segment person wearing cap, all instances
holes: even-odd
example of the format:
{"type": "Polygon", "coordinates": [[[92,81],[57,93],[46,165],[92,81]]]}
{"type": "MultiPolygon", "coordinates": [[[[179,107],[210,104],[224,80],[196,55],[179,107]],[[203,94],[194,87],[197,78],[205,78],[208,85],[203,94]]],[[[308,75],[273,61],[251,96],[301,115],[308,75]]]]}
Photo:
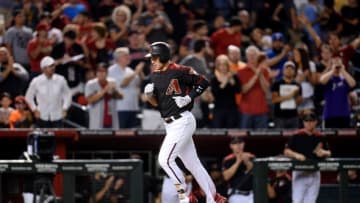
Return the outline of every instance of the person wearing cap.
{"type": "Polygon", "coordinates": [[[66,81],[64,77],[60,75],[55,73],[55,68],[56,64],[54,59],[49,56],[45,56],[40,62],[40,68],[42,69],[42,73],[31,80],[29,87],[26,92],[25,98],[29,105],[29,107],[34,114],[36,121],[38,127],[43,128],[59,128],[63,127],[63,119],[66,117],[67,111],[71,104],[71,93],[66,81]]]}
{"type": "Polygon", "coordinates": [[[33,37],[31,28],[25,26],[24,23],[25,18],[24,13],[22,10],[14,10],[13,12],[14,24],[12,27],[8,28],[8,29],[5,33],[4,38],[4,42],[9,51],[10,55],[14,56],[14,61],[21,64],[25,69],[30,70],[30,64],[29,59],[26,48],[28,43],[33,37]]]}
{"type": "Polygon", "coordinates": [[[18,96],[14,98],[15,104],[15,110],[10,113],[9,120],[10,127],[11,129],[18,128],[30,128],[32,124],[33,120],[33,117],[31,112],[28,107],[26,100],[24,96],[18,96]]]}
{"type": "Polygon", "coordinates": [[[253,203],[252,180],[252,174],[253,164],[251,159],[255,157],[253,154],[244,151],[245,145],[244,140],[240,137],[233,137],[230,142],[229,146],[232,152],[223,159],[222,166],[222,172],[224,179],[228,184],[228,203],[253,203]]]}
{"type": "Polygon", "coordinates": [[[268,60],[267,62],[270,67],[272,71],[272,77],[276,80],[278,80],[282,78],[282,69],[284,64],[288,59],[288,55],[291,50],[290,46],[286,44],[286,40],[283,34],[279,32],[276,32],[272,34],[272,47],[271,49],[267,51],[268,60]]]}
{"type": "Polygon", "coordinates": [[[40,62],[43,57],[50,55],[50,54],[52,50],[52,42],[48,37],[48,31],[49,27],[46,23],[41,23],[36,26],[36,30],[37,34],[35,38],[34,38],[28,43],[27,47],[27,51],[30,61],[31,68],[30,70],[31,78],[33,78],[38,75],[41,74],[42,71],[40,67],[40,62]]]}
{"type": "Polygon", "coordinates": [[[106,128],[119,129],[119,119],[118,114],[116,108],[116,103],[118,99],[123,99],[123,95],[121,92],[119,85],[117,85],[116,80],[113,78],[108,77],[108,73],[107,64],[103,63],[97,64],[96,74],[96,78],[90,80],[86,83],[85,88],[85,97],[87,98],[89,109],[89,129],[99,129],[106,128]]]}
{"type": "Polygon", "coordinates": [[[295,64],[291,61],[287,61],[284,65],[282,69],[283,69],[283,78],[273,83],[271,88],[272,96],[272,102],[274,105],[274,120],[276,128],[291,128],[295,129],[299,127],[299,123],[297,107],[302,101],[302,90],[301,86],[295,79],[296,72],[296,68],[295,64]]]}
{"type": "MultiPolygon", "coordinates": [[[[324,158],[331,157],[331,152],[327,142],[320,132],[316,130],[317,122],[317,117],[315,113],[311,112],[303,115],[303,122],[304,128],[300,129],[293,134],[289,139],[285,147],[284,151],[284,155],[288,157],[298,161],[313,160],[318,161],[324,158]]],[[[320,185],[320,171],[306,171],[294,170],[292,173],[292,203],[315,203],[319,193],[320,185]]]]}
{"type": "Polygon", "coordinates": [[[6,47],[0,47],[0,92],[7,92],[11,95],[15,97],[19,95],[24,93],[27,87],[27,83],[29,79],[29,75],[25,68],[20,64],[15,62],[13,58],[6,47]]]}
{"type": "Polygon", "coordinates": [[[235,16],[230,19],[228,27],[217,29],[211,36],[211,40],[210,38],[211,45],[213,48],[215,57],[221,54],[227,54],[227,49],[229,45],[234,45],[240,47],[241,45],[241,25],[242,25],[241,21],[237,16],[236,18],[235,16]]]}

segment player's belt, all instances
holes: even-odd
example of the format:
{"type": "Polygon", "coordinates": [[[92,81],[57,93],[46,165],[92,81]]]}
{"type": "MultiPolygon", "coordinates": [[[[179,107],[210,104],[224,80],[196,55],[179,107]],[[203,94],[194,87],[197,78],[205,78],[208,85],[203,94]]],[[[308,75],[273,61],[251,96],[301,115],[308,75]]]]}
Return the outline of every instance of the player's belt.
{"type": "Polygon", "coordinates": [[[171,123],[176,120],[182,117],[180,114],[176,114],[178,115],[174,115],[169,117],[164,118],[164,121],[169,124],[170,123],[171,123]]]}

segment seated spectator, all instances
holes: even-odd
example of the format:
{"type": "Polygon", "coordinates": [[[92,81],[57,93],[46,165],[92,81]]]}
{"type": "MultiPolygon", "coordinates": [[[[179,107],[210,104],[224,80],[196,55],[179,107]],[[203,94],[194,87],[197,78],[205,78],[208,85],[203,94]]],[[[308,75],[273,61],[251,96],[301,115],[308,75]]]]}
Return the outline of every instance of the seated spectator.
{"type": "Polygon", "coordinates": [[[325,128],[350,128],[350,110],[349,93],[351,89],[356,86],[356,82],[350,74],[346,71],[345,67],[340,58],[334,58],[331,65],[320,77],[320,81],[325,87],[325,103],[323,115],[324,120],[325,124],[325,128]]]}
{"type": "MultiPolygon", "coordinates": [[[[360,184],[360,180],[359,171],[357,170],[356,170],[351,169],[347,170],[347,180],[349,184],[360,184]]],[[[339,182],[341,181],[341,180],[340,173],[339,173],[336,178],[338,183],[339,182]]]]}
{"type": "Polygon", "coordinates": [[[230,63],[228,57],[225,55],[220,55],[216,58],[215,65],[215,72],[213,77],[210,82],[211,86],[211,91],[214,96],[215,100],[214,102],[215,106],[213,110],[214,117],[213,118],[213,128],[235,128],[238,124],[238,117],[236,101],[235,99],[236,93],[240,92],[241,88],[237,77],[230,70],[230,63]]]}
{"type": "Polygon", "coordinates": [[[125,183],[125,181],[123,178],[114,176],[115,175],[109,175],[102,172],[96,172],[93,178],[93,183],[90,184],[95,184],[95,190],[96,194],[91,197],[90,198],[89,203],[106,202],[112,203],[116,203],[121,202],[121,198],[125,197],[124,196],[121,192],[125,183]],[[96,200],[92,199],[95,195],[96,200]]]}
{"type": "Polygon", "coordinates": [[[89,107],[89,128],[92,129],[110,128],[117,129],[119,124],[118,119],[116,108],[116,99],[122,99],[123,95],[121,94],[119,89],[115,86],[115,80],[106,76],[108,76],[107,71],[106,64],[99,64],[96,73],[96,78],[90,80],[86,83],[85,90],[85,96],[87,99],[89,107]]]}
{"type": "Polygon", "coordinates": [[[14,111],[14,109],[10,106],[12,103],[12,99],[10,94],[5,92],[1,95],[1,102],[0,100],[1,105],[0,110],[0,128],[9,128],[9,117],[12,111],[14,111]]]}
{"type": "Polygon", "coordinates": [[[284,64],[283,71],[283,78],[273,83],[271,88],[272,94],[272,102],[274,105],[274,119],[276,128],[298,128],[299,124],[297,107],[301,103],[302,99],[302,89],[299,83],[295,82],[296,68],[295,63],[289,61],[284,64]]]}
{"type": "Polygon", "coordinates": [[[12,129],[17,128],[29,128],[32,126],[33,118],[32,113],[29,109],[26,101],[24,96],[17,96],[15,99],[15,110],[11,112],[9,119],[10,128],[12,129]]]}
{"type": "Polygon", "coordinates": [[[292,202],[291,193],[292,189],[291,186],[291,178],[287,171],[276,171],[275,173],[275,177],[272,178],[269,182],[267,187],[269,199],[269,203],[290,203],[292,202]]]}

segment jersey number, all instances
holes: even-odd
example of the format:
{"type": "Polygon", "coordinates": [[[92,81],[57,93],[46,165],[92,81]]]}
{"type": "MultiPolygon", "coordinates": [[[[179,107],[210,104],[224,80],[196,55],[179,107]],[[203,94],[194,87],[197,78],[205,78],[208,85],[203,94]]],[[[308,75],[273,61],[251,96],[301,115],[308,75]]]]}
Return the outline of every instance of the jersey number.
{"type": "Polygon", "coordinates": [[[166,92],[166,95],[171,95],[175,94],[178,95],[182,93],[179,83],[177,79],[173,79],[171,80],[166,92]]]}

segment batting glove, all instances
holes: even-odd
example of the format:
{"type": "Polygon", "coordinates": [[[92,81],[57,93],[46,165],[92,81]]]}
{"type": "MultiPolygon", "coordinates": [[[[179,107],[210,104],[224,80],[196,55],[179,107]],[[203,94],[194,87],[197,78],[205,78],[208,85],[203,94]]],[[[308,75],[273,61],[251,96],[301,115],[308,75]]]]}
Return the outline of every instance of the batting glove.
{"type": "Polygon", "coordinates": [[[144,89],[144,93],[147,95],[152,95],[154,90],[154,83],[150,83],[146,85],[144,89]]]}
{"type": "Polygon", "coordinates": [[[181,108],[189,104],[192,100],[190,96],[188,95],[184,96],[176,96],[172,97],[179,108],[181,108]]]}

